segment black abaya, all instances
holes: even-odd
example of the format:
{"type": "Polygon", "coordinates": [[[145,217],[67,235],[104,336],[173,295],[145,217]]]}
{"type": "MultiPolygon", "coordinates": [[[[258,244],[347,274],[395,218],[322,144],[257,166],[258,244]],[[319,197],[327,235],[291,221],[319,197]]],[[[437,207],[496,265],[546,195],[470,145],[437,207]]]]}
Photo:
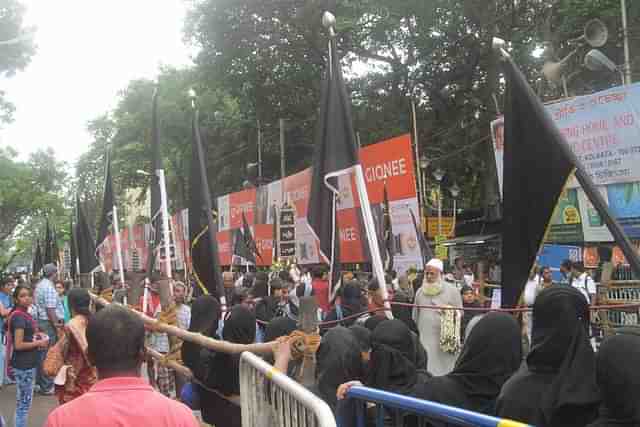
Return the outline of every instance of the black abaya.
{"type": "Polygon", "coordinates": [[[602,392],[603,400],[598,419],[589,427],[640,426],[640,372],[637,368],[637,363],[640,358],[640,335],[622,334],[606,339],[602,344],[596,358],[596,368],[598,384],[602,392]]]}
{"type": "Polygon", "coordinates": [[[595,419],[600,398],[595,376],[595,356],[588,337],[589,315],[588,303],[582,294],[573,288],[559,286],[545,289],[537,296],[533,310],[532,349],[527,358],[527,362],[503,387],[497,402],[497,416],[516,420],[540,427],[582,427],[595,419]]]}

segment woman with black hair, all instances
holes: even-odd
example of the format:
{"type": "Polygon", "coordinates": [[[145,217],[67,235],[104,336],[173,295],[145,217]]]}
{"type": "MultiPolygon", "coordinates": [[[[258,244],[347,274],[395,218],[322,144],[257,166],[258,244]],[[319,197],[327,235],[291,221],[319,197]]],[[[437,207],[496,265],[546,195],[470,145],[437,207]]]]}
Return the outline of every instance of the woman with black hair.
{"type": "Polygon", "coordinates": [[[89,321],[93,315],[90,309],[91,301],[88,290],[80,288],[74,288],[68,292],[67,297],[72,319],[64,326],[64,348],[63,346],[64,363],[54,380],[55,394],[60,405],[72,400],[87,392],[97,381],[97,374],[95,368],[90,362],[88,356],[88,345],[86,337],[86,329],[89,321]]]}

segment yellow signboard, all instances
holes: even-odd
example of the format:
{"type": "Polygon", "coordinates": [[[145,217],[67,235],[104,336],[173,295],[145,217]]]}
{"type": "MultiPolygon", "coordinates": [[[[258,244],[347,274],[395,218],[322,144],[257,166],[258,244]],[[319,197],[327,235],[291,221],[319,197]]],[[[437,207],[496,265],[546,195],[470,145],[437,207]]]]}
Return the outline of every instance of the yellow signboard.
{"type": "Polygon", "coordinates": [[[439,234],[443,235],[447,238],[453,238],[455,234],[454,219],[453,217],[441,217],[441,234],[439,231],[439,221],[437,216],[435,217],[427,217],[426,220],[427,229],[426,230],[429,237],[433,238],[439,234]]]}

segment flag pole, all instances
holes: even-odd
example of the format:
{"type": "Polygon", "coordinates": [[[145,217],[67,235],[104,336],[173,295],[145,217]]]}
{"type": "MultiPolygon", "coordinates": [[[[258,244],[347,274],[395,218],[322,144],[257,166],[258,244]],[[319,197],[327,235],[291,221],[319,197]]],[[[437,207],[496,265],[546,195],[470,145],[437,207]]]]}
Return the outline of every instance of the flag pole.
{"type": "MultiPolygon", "coordinates": [[[[365,229],[372,259],[372,264],[373,272],[378,281],[384,304],[386,317],[392,319],[393,317],[388,299],[387,287],[377,236],[370,205],[362,165],[359,163],[354,166],[355,181],[363,216],[365,229]]],[[[334,29],[335,21],[335,17],[328,11],[323,14],[323,24],[328,30],[330,38],[329,45],[329,73],[333,72],[333,66],[339,67],[339,63],[333,64],[332,42],[336,34],[334,29]]],[[[339,244],[339,242],[334,240],[334,244],[339,244]]],[[[335,216],[335,208],[333,213],[335,216]]]]}
{"type": "MultiPolygon", "coordinates": [[[[166,185],[164,169],[159,169],[155,171],[158,178],[160,191],[162,223],[162,229],[165,252],[165,262],[166,274],[169,279],[172,279],[172,274],[170,246],[171,242],[170,238],[169,221],[167,198],[166,185]]],[[[171,286],[171,294],[173,294],[173,286],[171,286]]]]}
{"type": "Polygon", "coordinates": [[[123,287],[125,286],[124,277],[123,259],[122,254],[120,235],[119,232],[120,232],[118,222],[117,207],[114,205],[112,210],[113,214],[113,227],[115,239],[116,247],[116,251],[118,266],[120,274],[120,281],[123,287]]]}

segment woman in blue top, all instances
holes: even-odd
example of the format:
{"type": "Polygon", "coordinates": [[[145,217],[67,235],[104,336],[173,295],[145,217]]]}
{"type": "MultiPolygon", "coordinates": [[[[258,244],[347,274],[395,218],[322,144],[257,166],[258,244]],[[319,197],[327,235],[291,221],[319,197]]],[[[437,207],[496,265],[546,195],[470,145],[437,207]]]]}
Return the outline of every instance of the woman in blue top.
{"type": "Polygon", "coordinates": [[[36,333],[37,328],[34,320],[28,311],[32,303],[32,290],[25,285],[18,285],[14,291],[14,299],[15,305],[8,319],[8,328],[12,338],[13,350],[11,362],[16,382],[16,393],[17,399],[15,415],[15,427],[24,427],[28,426],[28,413],[31,406],[33,394],[33,385],[36,369],[39,359],[39,351],[48,348],[49,338],[43,334],[36,333]]]}

